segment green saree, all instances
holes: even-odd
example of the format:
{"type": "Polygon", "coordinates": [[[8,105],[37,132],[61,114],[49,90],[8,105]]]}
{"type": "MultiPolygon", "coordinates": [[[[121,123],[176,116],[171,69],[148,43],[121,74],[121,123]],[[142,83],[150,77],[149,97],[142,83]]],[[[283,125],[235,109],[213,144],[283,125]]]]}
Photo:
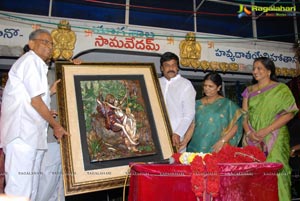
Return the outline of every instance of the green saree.
{"type": "Polygon", "coordinates": [[[213,104],[203,105],[199,99],[196,102],[195,129],[192,137],[190,142],[187,147],[187,152],[200,152],[207,153],[212,152],[212,146],[223,136],[235,125],[238,124],[238,130],[234,137],[229,141],[230,145],[237,146],[241,138],[243,127],[242,129],[243,114],[242,109],[238,107],[235,103],[230,100],[226,98],[222,98],[215,101],[213,104]]]}
{"type": "MultiPolygon", "coordinates": [[[[270,125],[274,120],[278,118],[282,115],[291,112],[296,113],[298,110],[296,106],[294,98],[290,90],[285,84],[281,83],[275,83],[264,88],[260,91],[249,93],[248,88],[242,93],[243,97],[248,98],[248,125],[252,130],[257,131],[270,125]]],[[[267,158],[267,162],[279,162],[283,164],[284,168],[279,172],[278,177],[278,185],[279,197],[281,201],[286,200],[291,201],[291,171],[288,163],[290,150],[289,143],[289,135],[287,127],[284,126],[279,129],[275,130],[264,138],[263,142],[256,144],[250,141],[248,138],[244,137],[243,144],[244,146],[251,145],[257,146],[266,154],[267,158]]]]}

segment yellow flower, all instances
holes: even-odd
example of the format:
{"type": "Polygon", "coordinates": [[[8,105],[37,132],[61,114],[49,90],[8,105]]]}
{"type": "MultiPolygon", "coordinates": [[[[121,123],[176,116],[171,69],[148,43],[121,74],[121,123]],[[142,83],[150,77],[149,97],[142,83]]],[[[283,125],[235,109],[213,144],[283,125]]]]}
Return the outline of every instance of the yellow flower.
{"type": "Polygon", "coordinates": [[[179,158],[180,163],[183,164],[189,165],[194,159],[197,155],[202,157],[203,158],[206,154],[207,153],[199,152],[201,153],[195,152],[185,152],[181,154],[179,158]]]}
{"type": "Polygon", "coordinates": [[[188,156],[187,160],[189,165],[192,161],[193,161],[194,157],[198,154],[196,153],[192,153],[188,156]]]}

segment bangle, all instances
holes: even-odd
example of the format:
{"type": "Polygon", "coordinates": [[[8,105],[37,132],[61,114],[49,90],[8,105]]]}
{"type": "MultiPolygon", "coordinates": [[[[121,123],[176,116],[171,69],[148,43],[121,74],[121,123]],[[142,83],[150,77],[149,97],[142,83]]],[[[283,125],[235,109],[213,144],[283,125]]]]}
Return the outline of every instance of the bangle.
{"type": "Polygon", "coordinates": [[[223,139],[220,141],[224,144],[226,142],[225,139],[223,139]]]}

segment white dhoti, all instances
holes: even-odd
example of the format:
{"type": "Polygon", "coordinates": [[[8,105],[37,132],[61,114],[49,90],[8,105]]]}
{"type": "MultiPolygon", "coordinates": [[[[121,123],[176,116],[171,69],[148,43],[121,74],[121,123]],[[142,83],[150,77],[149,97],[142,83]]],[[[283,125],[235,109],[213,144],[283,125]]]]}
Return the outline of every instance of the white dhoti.
{"type": "Polygon", "coordinates": [[[41,164],[45,151],[46,150],[36,150],[25,143],[19,137],[8,144],[3,149],[6,157],[5,162],[5,167],[6,173],[5,177],[6,181],[6,185],[4,191],[6,195],[20,196],[28,198],[32,201],[35,201],[37,192],[40,173],[41,164]]]}

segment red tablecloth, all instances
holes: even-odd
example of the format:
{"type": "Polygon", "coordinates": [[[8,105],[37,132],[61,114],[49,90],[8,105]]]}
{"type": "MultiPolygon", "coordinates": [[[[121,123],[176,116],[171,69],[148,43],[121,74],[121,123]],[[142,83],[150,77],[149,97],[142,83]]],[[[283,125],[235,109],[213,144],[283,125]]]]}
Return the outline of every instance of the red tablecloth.
{"type": "MultiPolygon", "coordinates": [[[[129,195],[129,201],[196,201],[197,199],[192,189],[191,182],[191,175],[192,173],[189,165],[185,165],[141,164],[131,164],[131,169],[129,195]]],[[[274,201],[278,200],[277,176],[276,173],[282,168],[282,164],[278,163],[243,163],[235,164],[224,163],[219,164],[220,172],[220,189],[219,196],[213,199],[215,201],[221,200],[226,201],[232,200],[233,201],[261,201],[270,200],[274,201]]],[[[206,200],[210,200],[210,196],[206,195],[206,200]]]]}

